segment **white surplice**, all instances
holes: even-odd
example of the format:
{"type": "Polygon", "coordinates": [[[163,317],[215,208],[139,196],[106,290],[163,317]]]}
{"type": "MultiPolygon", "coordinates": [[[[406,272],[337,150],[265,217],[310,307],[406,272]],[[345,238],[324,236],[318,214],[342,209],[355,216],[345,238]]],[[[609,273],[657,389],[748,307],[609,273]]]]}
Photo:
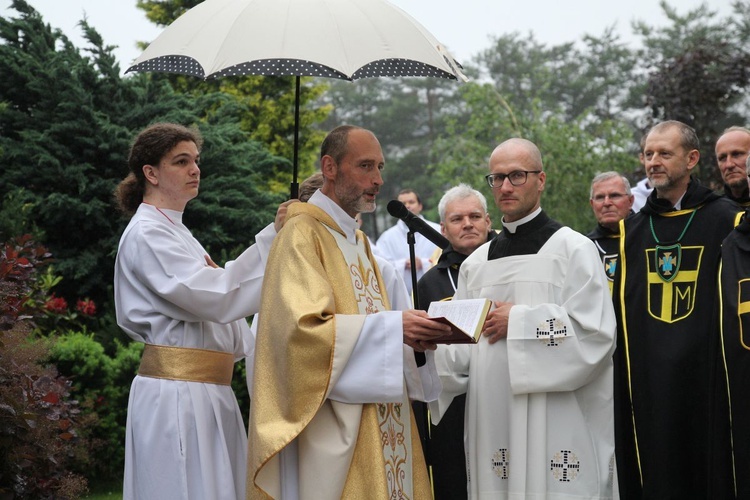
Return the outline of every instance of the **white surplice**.
{"type": "MultiPolygon", "coordinates": [[[[257,313],[266,258],[276,232],[271,224],[256,236],[256,243],[223,269],[208,267],[204,258],[207,253],[182,222],[182,213],[142,204],[122,235],[116,259],[114,289],[118,324],[134,340],[150,344],[207,349],[232,353],[236,361],[245,355],[244,339],[249,329],[245,317],[257,313]]],[[[131,386],[128,411],[123,499],[244,499],[246,466],[246,430],[231,386],[160,379],[136,376],[131,386]]]]}
{"type": "Polygon", "coordinates": [[[606,280],[593,243],[583,236],[564,227],[554,233],[537,254],[511,256],[488,261],[489,243],[480,247],[461,266],[456,298],[484,298],[515,303],[510,312],[507,339],[490,345],[483,336],[477,345],[440,346],[436,354],[436,361],[443,385],[443,392],[437,403],[430,403],[434,421],[438,421],[454,396],[467,392],[465,440],[470,499],[554,499],[611,498],[613,494],[613,468],[614,460],[612,354],[615,343],[615,319],[606,280]]]}

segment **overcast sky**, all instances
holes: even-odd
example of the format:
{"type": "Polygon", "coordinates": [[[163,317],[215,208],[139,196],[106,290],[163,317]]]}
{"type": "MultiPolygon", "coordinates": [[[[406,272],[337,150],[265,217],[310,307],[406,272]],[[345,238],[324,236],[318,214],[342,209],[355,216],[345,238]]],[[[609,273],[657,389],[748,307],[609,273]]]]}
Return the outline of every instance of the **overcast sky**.
{"type": "MultiPolygon", "coordinates": [[[[451,51],[458,62],[465,61],[490,46],[490,37],[513,32],[533,33],[538,41],[551,45],[580,40],[584,34],[599,35],[609,26],[614,26],[625,42],[634,43],[631,26],[632,20],[643,20],[654,26],[666,25],[666,19],[659,6],[659,0],[568,0],[564,2],[557,0],[390,0],[417,20],[451,51]]],[[[118,46],[115,53],[123,70],[141,53],[135,46],[137,41],[151,41],[161,30],[146,19],[144,13],[136,8],[136,0],[27,0],[43,17],[46,22],[61,30],[79,47],[83,46],[80,28],[75,25],[85,16],[93,27],[102,34],[105,44],[118,46]]],[[[678,6],[678,12],[682,14],[704,3],[700,0],[669,0],[670,5],[678,6]]],[[[710,0],[711,9],[725,17],[731,13],[731,0],[710,0]]],[[[16,16],[15,11],[10,10],[11,0],[0,0],[0,17],[16,16]]]]}

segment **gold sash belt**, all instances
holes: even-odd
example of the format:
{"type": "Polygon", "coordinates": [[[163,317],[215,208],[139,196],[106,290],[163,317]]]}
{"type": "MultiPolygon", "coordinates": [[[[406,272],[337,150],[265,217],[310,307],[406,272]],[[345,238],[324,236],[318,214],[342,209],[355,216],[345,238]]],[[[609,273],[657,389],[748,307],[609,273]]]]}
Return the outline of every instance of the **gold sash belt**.
{"type": "Polygon", "coordinates": [[[232,379],[234,360],[232,353],[211,350],[146,344],[143,352],[138,374],[147,377],[207,383],[222,385],[230,385],[232,379]]]}

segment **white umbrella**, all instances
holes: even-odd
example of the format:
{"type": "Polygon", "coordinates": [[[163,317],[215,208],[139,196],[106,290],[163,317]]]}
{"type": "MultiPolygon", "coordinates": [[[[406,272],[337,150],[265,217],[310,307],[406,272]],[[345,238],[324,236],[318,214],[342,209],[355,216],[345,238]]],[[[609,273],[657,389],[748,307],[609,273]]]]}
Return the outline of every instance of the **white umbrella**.
{"type": "Polygon", "coordinates": [[[430,33],[408,14],[385,0],[206,0],[188,11],[166,28],[129,67],[127,72],[167,72],[191,75],[206,79],[234,75],[261,75],[296,76],[295,122],[292,197],[297,195],[299,112],[299,88],[301,76],[314,76],[353,80],[369,77],[417,76],[467,80],[458,63],[430,33]]]}

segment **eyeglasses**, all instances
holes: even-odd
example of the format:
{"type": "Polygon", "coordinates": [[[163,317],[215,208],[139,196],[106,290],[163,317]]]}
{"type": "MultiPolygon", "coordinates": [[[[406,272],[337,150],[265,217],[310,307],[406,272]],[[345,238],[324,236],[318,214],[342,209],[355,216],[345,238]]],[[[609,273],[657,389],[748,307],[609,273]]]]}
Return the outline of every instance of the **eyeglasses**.
{"type": "Polygon", "coordinates": [[[542,172],[541,170],[528,171],[522,170],[518,170],[508,173],[510,174],[495,173],[486,175],[485,178],[490,187],[494,188],[498,188],[502,186],[506,178],[507,178],[512,186],[520,186],[526,183],[528,174],[538,174],[542,172]]]}
{"type": "Polygon", "coordinates": [[[603,203],[607,197],[611,202],[616,203],[628,195],[621,193],[613,193],[611,194],[597,194],[591,199],[595,202],[599,203],[603,203]]]}

